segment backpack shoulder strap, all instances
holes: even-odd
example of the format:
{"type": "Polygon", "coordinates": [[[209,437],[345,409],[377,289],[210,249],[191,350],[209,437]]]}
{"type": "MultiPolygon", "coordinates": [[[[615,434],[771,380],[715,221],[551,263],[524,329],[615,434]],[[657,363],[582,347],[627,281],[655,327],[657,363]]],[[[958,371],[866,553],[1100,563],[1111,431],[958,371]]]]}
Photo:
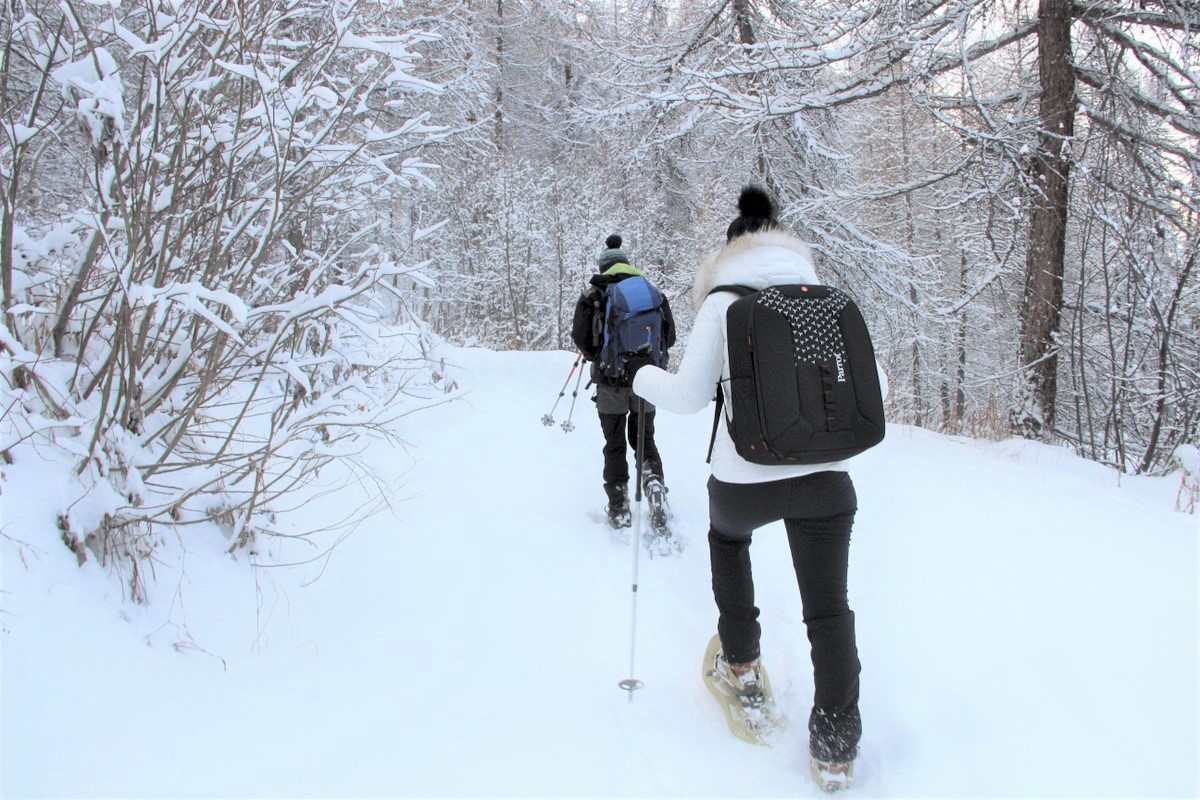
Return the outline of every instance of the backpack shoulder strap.
{"type": "MultiPolygon", "coordinates": [[[[706,459],[706,463],[711,463],[711,460],[723,405],[723,392],[719,378],[716,388],[716,399],[713,423],[706,459]]],[[[729,292],[744,297],[759,291],[743,285],[731,284],[715,286],[708,292],[706,296],[721,292],[729,292]]]]}
{"type": "Polygon", "coordinates": [[[731,284],[717,286],[711,289],[706,296],[710,296],[715,293],[722,292],[728,292],[736,294],[740,297],[755,293],[757,290],[747,286],[731,284]]]}
{"type": "Polygon", "coordinates": [[[705,464],[711,464],[711,460],[720,419],[723,406],[723,393],[719,379],[716,389],[716,400],[714,410],[713,424],[705,464]]]}

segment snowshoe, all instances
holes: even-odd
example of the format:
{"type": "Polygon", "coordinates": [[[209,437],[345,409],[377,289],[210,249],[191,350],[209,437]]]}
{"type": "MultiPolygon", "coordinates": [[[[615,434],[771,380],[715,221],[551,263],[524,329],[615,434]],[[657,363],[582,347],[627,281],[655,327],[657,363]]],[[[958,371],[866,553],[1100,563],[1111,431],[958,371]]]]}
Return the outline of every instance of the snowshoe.
{"type": "Polygon", "coordinates": [[[853,785],[854,767],[854,762],[843,763],[822,761],[814,757],[810,757],[810,771],[812,778],[819,788],[828,793],[838,792],[849,788],[853,785]]]}
{"type": "Polygon", "coordinates": [[[683,542],[675,536],[668,523],[672,515],[666,501],[667,489],[657,475],[649,474],[644,482],[644,490],[647,501],[648,526],[643,533],[643,541],[651,557],[658,555],[667,556],[683,552],[683,542]]]}
{"type": "Polygon", "coordinates": [[[771,746],[786,724],[786,719],[777,709],[765,667],[759,662],[734,668],[724,659],[719,636],[714,634],[706,650],[702,675],[706,685],[721,705],[730,731],[735,737],[752,744],[771,746]]]}
{"type": "Polygon", "coordinates": [[[650,525],[656,531],[666,531],[668,521],[670,517],[670,511],[666,499],[667,490],[661,479],[655,475],[649,475],[644,482],[644,489],[650,510],[650,525]]]}
{"type": "Polygon", "coordinates": [[[616,529],[630,528],[632,525],[632,517],[630,509],[628,505],[620,506],[614,506],[611,504],[606,507],[607,521],[611,528],[616,529]]]}

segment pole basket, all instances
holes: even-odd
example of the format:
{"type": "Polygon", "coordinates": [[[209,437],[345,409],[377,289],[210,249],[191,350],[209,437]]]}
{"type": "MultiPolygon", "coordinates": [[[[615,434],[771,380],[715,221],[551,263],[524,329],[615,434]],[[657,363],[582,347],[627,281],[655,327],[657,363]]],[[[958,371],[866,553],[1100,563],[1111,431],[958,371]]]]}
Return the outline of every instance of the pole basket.
{"type": "Polygon", "coordinates": [[[554,419],[551,414],[547,413],[541,419],[542,424],[548,427],[554,425],[554,419]]]}

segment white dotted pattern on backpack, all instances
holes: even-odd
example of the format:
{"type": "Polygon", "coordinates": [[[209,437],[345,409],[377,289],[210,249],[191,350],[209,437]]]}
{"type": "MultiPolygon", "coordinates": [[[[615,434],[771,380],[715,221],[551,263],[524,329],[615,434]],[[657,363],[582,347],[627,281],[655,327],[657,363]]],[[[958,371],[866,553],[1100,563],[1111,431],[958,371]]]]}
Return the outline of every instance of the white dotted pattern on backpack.
{"type": "Polygon", "coordinates": [[[845,355],[845,346],[837,319],[842,310],[849,303],[849,298],[839,290],[833,289],[824,298],[796,298],[785,296],[774,287],[770,287],[760,292],[756,302],[783,315],[789,322],[793,339],[794,357],[797,364],[818,364],[832,360],[834,355],[845,355]]]}

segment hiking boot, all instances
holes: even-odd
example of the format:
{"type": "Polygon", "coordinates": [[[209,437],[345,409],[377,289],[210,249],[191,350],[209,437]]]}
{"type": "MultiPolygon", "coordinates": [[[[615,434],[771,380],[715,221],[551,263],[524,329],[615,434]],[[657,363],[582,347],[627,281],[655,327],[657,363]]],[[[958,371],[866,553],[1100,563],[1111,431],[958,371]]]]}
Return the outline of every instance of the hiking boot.
{"type": "MultiPolygon", "coordinates": [[[[857,755],[857,744],[861,736],[861,718],[856,704],[850,704],[838,712],[834,712],[814,706],[809,719],[809,753],[817,765],[830,765],[829,776],[817,783],[847,783],[853,775],[851,766],[857,755]]],[[[846,786],[840,786],[829,790],[833,791],[846,786]]]]}
{"type": "Polygon", "coordinates": [[[850,788],[853,784],[854,762],[844,762],[823,761],[810,756],[810,773],[815,783],[825,792],[832,793],[850,788]]]}
{"type": "Polygon", "coordinates": [[[610,500],[605,509],[609,525],[615,529],[632,527],[632,518],[628,496],[627,484],[620,484],[606,485],[605,490],[610,500]]]}
{"type": "Polygon", "coordinates": [[[767,700],[762,683],[761,659],[739,664],[733,664],[726,661],[721,650],[715,656],[713,671],[720,680],[728,686],[732,694],[736,695],[744,708],[757,709],[763,707],[767,700]]]}

